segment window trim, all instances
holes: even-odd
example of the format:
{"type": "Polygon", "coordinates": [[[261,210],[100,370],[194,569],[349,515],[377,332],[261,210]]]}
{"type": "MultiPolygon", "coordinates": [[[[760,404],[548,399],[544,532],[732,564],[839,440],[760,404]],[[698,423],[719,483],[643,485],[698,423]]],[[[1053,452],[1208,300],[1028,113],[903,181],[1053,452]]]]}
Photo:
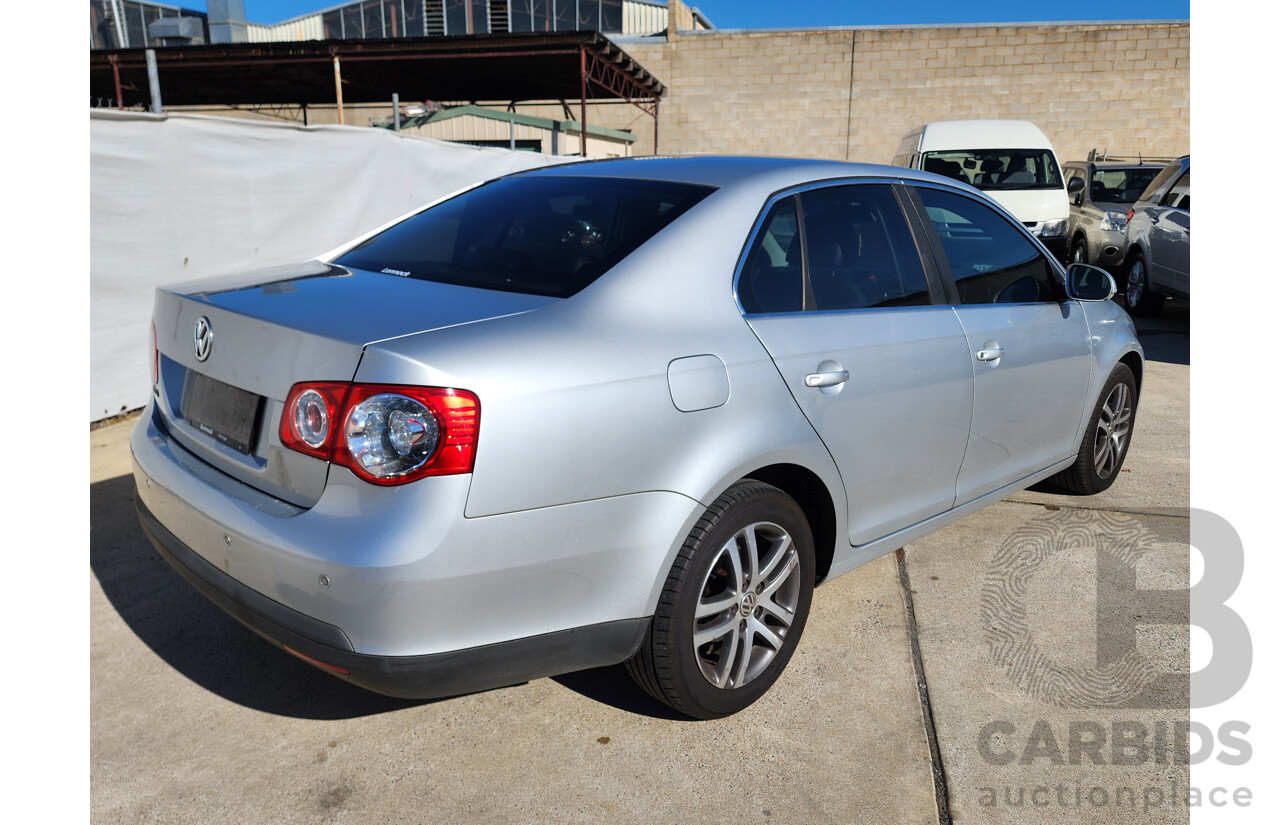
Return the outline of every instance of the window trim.
{"type": "Polygon", "coordinates": [[[1050,270],[1055,276],[1054,286],[1057,296],[1055,301],[1020,302],[999,305],[1006,306],[1054,304],[1060,305],[1072,301],[1066,291],[1066,273],[1064,267],[1039,239],[1034,236],[1023,224],[1009,218],[1004,209],[993,201],[978,197],[954,188],[939,185],[932,182],[911,182],[907,187],[911,202],[915,208],[915,219],[921,223],[939,270],[942,274],[949,305],[957,308],[984,305],[962,303],[948,257],[926,208],[918,193],[918,189],[931,189],[963,197],[989,209],[1033,244],[1050,264],[1050,270]]]}
{"type": "Polygon", "coordinates": [[[907,206],[908,196],[902,178],[869,177],[865,178],[836,178],[810,182],[785,188],[772,193],[765,201],[755,220],[738,257],[731,286],[734,303],[745,318],[782,316],[843,314],[876,311],[907,311],[934,308],[947,305],[944,280],[933,259],[933,254],[907,206]],[[908,228],[925,276],[930,302],[915,306],[887,307],[870,307],[822,310],[810,308],[814,302],[809,270],[807,237],[804,226],[803,193],[822,189],[862,185],[879,185],[888,187],[908,228]],[[800,237],[803,294],[801,309],[775,312],[747,312],[741,303],[738,287],[748,258],[765,226],[765,222],[775,206],[787,198],[794,198],[797,217],[797,233],[800,237]]]}

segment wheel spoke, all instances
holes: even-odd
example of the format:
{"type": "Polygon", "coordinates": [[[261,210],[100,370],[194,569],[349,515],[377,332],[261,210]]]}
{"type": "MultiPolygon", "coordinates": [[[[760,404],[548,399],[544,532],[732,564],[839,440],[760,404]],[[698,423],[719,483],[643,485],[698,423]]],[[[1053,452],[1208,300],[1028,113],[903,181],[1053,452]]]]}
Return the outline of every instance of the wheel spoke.
{"type": "Polygon", "coordinates": [[[740,637],[737,621],[732,624],[730,636],[721,643],[720,660],[714,668],[713,673],[713,683],[718,687],[725,688],[729,687],[728,681],[733,668],[739,657],[740,637]]]}
{"type": "Polygon", "coordinates": [[[725,594],[712,600],[700,600],[695,612],[695,620],[701,620],[737,607],[740,600],[740,594],[733,592],[726,592],[725,594]]]}
{"type": "Polygon", "coordinates": [[[739,621],[739,617],[735,614],[716,624],[694,631],[694,648],[700,648],[710,642],[716,641],[731,633],[736,637],[739,621]]]}
{"type": "Polygon", "coordinates": [[[794,613],[790,610],[778,604],[771,599],[764,599],[759,602],[759,606],[763,612],[771,616],[782,624],[784,628],[789,628],[794,618],[794,613]]]}
{"type": "Polygon", "coordinates": [[[753,618],[748,621],[748,632],[751,634],[754,642],[754,637],[762,638],[775,652],[781,650],[783,640],[775,631],[763,623],[753,618]]]}
{"type": "Polygon", "coordinates": [[[785,563],[772,580],[767,582],[759,595],[761,601],[771,601],[773,595],[787,580],[794,570],[798,567],[799,561],[798,554],[792,549],[787,555],[785,563]]]}
{"type": "Polygon", "coordinates": [[[788,534],[784,534],[774,545],[773,551],[768,562],[760,572],[760,583],[769,583],[770,578],[781,562],[788,558],[791,547],[791,538],[788,534]]]}
{"type": "Polygon", "coordinates": [[[744,574],[740,554],[738,548],[737,535],[722,548],[722,553],[728,556],[732,570],[732,579],[731,583],[734,589],[740,593],[744,591],[744,574]]]}
{"type": "Polygon", "coordinates": [[[739,535],[743,537],[746,548],[748,560],[748,566],[746,572],[746,578],[740,580],[741,588],[744,592],[750,584],[759,580],[759,552],[756,533],[756,525],[752,524],[740,531],[739,535]]]}
{"type": "Polygon", "coordinates": [[[735,645],[736,662],[734,667],[735,671],[732,681],[732,687],[740,687],[747,682],[747,671],[751,661],[755,635],[751,623],[748,623],[747,632],[735,638],[740,641],[735,645]]]}

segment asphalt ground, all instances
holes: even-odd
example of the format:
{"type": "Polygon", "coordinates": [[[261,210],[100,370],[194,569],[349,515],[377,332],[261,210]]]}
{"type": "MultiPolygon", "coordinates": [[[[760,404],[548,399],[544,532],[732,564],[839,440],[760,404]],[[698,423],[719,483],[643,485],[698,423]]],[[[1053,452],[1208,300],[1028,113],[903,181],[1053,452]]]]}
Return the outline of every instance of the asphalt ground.
{"type": "Polygon", "coordinates": [[[90,433],[91,503],[91,818],[98,823],[529,822],[937,823],[942,822],[1143,823],[1188,822],[1187,720],[1189,527],[1189,307],[1171,303],[1160,318],[1138,321],[1148,359],[1134,437],[1123,475],[1109,491],[1094,497],[1065,496],[1043,487],[1025,491],[818,588],[805,635],[785,675],[762,700],[735,717],[705,723],[679,719],[634,686],[618,666],[438,701],[406,703],[353,688],[286,655],[215,609],[162,561],[143,535],[134,516],[126,420],[90,433]]]}

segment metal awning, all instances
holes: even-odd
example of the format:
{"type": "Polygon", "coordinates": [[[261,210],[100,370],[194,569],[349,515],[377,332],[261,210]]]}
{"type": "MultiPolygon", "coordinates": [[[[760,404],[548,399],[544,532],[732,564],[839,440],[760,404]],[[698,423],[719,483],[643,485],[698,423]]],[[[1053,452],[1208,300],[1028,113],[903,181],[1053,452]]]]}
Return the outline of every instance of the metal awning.
{"type": "MultiPolygon", "coordinates": [[[[615,44],[595,31],[361,40],[343,40],[197,45],[154,49],[161,95],[165,105],[307,106],[390,101],[393,93],[403,99],[481,102],[580,101],[583,123],[587,101],[626,100],[654,117],[656,145],[658,105],[666,86],[615,44]]],[[[90,51],[90,96],[124,106],[147,105],[150,100],[145,48],[90,51]]]]}

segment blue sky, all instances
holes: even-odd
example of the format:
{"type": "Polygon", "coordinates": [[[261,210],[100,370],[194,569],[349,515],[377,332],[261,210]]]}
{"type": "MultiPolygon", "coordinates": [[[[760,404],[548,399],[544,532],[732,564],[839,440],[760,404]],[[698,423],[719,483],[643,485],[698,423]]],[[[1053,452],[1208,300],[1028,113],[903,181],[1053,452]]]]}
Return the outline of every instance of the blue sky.
{"type": "MultiPolygon", "coordinates": [[[[1082,20],[1190,19],[1190,0],[1153,0],[1139,5],[1103,0],[1075,0],[1069,3],[1028,3],[1024,0],[984,0],[980,2],[957,0],[915,0],[911,3],[855,2],[844,0],[698,0],[689,4],[698,8],[719,28],[765,28],[938,23],[1014,22],[1082,20]]],[[[343,0],[245,0],[246,15],[251,22],[274,23],[339,4],[343,0]]],[[[180,6],[201,10],[205,8],[204,0],[166,0],[180,6]]]]}

